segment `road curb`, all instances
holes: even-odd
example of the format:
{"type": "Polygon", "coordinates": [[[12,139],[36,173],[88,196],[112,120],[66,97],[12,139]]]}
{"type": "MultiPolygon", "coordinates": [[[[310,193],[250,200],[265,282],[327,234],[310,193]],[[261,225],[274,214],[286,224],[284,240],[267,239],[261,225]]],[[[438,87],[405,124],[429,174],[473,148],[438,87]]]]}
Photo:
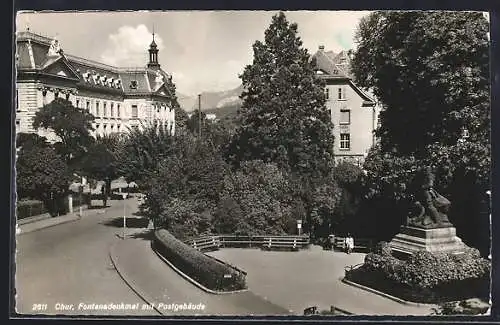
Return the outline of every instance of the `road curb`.
{"type": "Polygon", "coordinates": [[[433,304],[419,303],[407,301],[397,297],[388,294],[362,285],[348,280],[344,277],[341,281],[346,284],[366,291],[373,293],[386,298],[392,300],[401,304],[406,305],[418,307],[433,307],[437,304],[433,304]]]}
{"type": "MultiPolygon", "coordinates": [[[[30,233],[49,228],[56,226],[81,220],[81,216],[75,216],[69,219],[65,220],[64,220],[47,225],[39,227],[29,230],[23,231],[19,226],[30,224],[32,224],[35,222],[20,225],[19,222],[16,226],[17,229],[21,229],[21,230],[17,235],[17,236],[21,236],[21,235],[30,233]]],[[[43,219],[41,220],[45,220],[47,219],[43,219]]]]}
{"type": "Polygon", "coordinates": [[[193,279],[176,267],[156,250],[151,243],[151,248],[154,253],[163,261],[169,266],[177,273],[194,285],[206,292],[211,294],[224,295],[231,294],[235,294],[244,292],[249,291],[249,288],[240,290],[223,292],[219,291],[215,291],[207,288],[193,279]]]}
{"type": "Polygon", "coordinates": [[[158,312],[160,315],[167,316],[167,314],[165,314],[157,308],[155,304],[154,305],[154,300],[141,290],[138,288],[139,286],[131,284],[134,282],[127,276],[126,277],[126,273],[122,268],[120,269],[117,256],[115,252],[116,245],[120,243],[119,241],[112,244],[109,249],[109,253],[110,259],[115,269],[120,277],[131,289],[134,293],[140,297],[143,301],[152,306],[154,310],[158,312]]]}

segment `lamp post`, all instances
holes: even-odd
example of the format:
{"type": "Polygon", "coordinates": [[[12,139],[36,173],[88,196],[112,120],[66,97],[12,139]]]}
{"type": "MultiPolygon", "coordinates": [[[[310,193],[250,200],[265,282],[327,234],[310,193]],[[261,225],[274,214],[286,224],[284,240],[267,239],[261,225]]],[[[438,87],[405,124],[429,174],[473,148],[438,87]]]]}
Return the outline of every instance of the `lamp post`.
{"type": "Polygon", "coordinates": [[[123,234],[122,239],[125,239],[126,229],[126,200],[127,193],[122,193],[123,201],[124,202],[123,207],[123,234]]]}
{"type": "Polygon", "coordinates": [[[199,94],[198,97],[198,120],[199,126],[198,124],[199,132],[199,137],[201,140],[201,94],[199,94]]]}
{"type": "Polygon", "coordinates": [[[80,191],[80,197],[79,214],[80,219],[83,215],[83,193],[84,187],[86,183],[86,179],[82,176],[81,180],[80,191]]]}

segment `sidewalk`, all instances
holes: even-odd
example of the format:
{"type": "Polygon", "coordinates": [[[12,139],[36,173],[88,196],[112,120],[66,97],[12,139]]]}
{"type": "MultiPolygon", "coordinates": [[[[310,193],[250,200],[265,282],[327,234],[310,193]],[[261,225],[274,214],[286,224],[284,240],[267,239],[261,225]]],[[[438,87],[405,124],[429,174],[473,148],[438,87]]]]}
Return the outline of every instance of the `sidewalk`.
{"type": "Polygon", "coordinates": [[[146,301],[158,307],[161,302],[165,305],[172,304],[205,304],[204,310],[183,310],[175,311],[158,308],[159,312],[164,315],[285,315],[290,314],[288,310],[272,303],[260,297],[249,291],[231,294],[224,294],[220,295],[206,293],[179,275],[158,257],[151,249],[149,240],[128,238],[124,240],[117,240],[110,250],[110,257],[118,272],[125,282],[140,296],[146,301]]]}
{"type": "MultiPolygon", "coordinates": [[[[73,213],[68,213],[68,214],[56,217],[51,217],[48,213],[23,219],[17,221],[16,230],[17,235],[23,234],[50,227],[74,221],[81,219],[79,215],[80,214],[79,207],[73,208],[73,213]]],[[[120,210],[120,213],[123,213],[121,209],[123,209],[124,200],[108,200],[108,207],[100,207],[102,200],[92,200],[92,208],[90,209],[85,205],[82,210],[83,218],[102,214],[107,211],[116,210],[120,210]]],[[[128,199],[124,202],[127,206],[127,213],[131,215],[131,211],[135,209],[129,210],[131,204],[136,204],[136,198],[128,199]]]]}
{"type": "Polygon", "coordinates": [[[56,217],[52,217],[48,214],[41,215],[34,218],[29,218],[32,220],[24,220],[26,219],[19,220],[16,226],[16,234],[20,235],[46,228],[70,222],[76,221],[80,219],[79,212],[68,214],[61,216],[56,217]]]}

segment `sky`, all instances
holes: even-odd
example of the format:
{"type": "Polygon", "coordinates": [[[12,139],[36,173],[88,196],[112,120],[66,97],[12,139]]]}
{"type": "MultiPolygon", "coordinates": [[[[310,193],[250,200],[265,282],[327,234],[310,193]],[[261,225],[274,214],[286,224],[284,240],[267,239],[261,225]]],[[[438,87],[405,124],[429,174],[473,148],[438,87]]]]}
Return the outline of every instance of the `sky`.
{"type": "MultiPolygon", "coordinates": [[[[16,24],[16,31],[25,31],[28,26],[30,31],[52,38],[57,37],[63,50],[67,53],[120,67],[143,66],[148,62],[148,47],[152,40],[153,28],[159,51],[158,56],[162,69],[171,74],[180,94],[195,95],[202,92],[235,89],[241,82],[238,76],[247,64],[251,64],[253,57],[252,45],[255,41],[264,39],[264,32],[271,22],[271,17],[278,12],[268,11],[178,11],[174,12],[138,11],[128,12],[58,12],[18,13],[16,24]]],[[[326,50],[337,52],[355,47],[353,38],[360,18],[369,13],[360,11],[294,11],[285,13],[288,20],[298,24],[298,33],[302,40],[304,46],[311,54],[317,51],[319,45],[324,45],[326,50]]]]}

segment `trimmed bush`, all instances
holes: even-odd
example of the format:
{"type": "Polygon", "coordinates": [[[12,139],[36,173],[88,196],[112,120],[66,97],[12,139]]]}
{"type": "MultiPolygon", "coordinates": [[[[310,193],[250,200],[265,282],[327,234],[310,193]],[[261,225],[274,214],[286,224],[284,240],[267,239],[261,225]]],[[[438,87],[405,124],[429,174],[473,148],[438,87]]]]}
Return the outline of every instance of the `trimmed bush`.
{"type": "Polygon", "coordinates": [[[238,269],[208,256],[187,245],[176,238],[165,229],[156,230],[152,244],[154,249],[158,251],[165,258],[187,275],[204,286],[212,290],[219,291],[231,291],[245,289],[246,285],[245,278],[246,274],[238,269]]]}
{"type": "Polygon", "coordinates": [[[47,212],[47,210],[44,205],[43,202],[35,200],[22,200],[17,202],[17,219],[19,220],[42,214],[47,212]]]}
{"type": "Polygon", "coordinates": [[[379,250],[382,254],[371,253],[366,256],[364,265],[360,268],[347,272],[345,278],[407,300],[428,303],[432,303],[478,297],[482,298],[488,296],[489,290],[491,263],[487,260],[481,258],[477,249],[468,248],[463,254],[433,253],[423,251],[415,253],[406,261],[400,260],[388,254],[385,245],[380,245],[379,250]]]}

